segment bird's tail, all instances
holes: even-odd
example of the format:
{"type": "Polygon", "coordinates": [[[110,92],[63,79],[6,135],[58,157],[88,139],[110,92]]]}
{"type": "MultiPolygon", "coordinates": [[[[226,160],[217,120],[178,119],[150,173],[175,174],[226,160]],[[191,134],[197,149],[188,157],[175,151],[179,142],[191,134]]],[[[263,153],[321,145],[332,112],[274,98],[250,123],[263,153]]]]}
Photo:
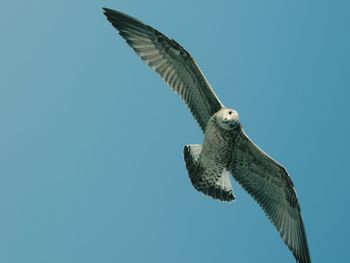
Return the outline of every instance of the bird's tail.
{"type": "Polygon", "coordinates": [[[229,176],[228,170],[223,170],[218,173],[213,173],[212,171],[208,171],[204,168],[200,166],[199,161],[199,157],[202,149],[202,145],[194,144],[196,145],[185,145],[184,150],[184,158],[186,163],[186,167],[188,171],[192,184],[197,190],[216,199],[223,201],[231,201],[235,199],[229,176]]]}

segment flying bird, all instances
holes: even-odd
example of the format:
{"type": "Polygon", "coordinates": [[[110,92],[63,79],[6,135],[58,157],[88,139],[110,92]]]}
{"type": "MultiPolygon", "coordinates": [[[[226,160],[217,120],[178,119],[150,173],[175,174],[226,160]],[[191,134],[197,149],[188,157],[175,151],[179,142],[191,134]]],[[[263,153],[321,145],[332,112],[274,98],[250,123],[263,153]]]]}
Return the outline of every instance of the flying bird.
{"type": "Polygon", "coordinates": [[[298,263],[311,263],[306,234],[299,204],[294,186],[285,168],[275,161],[252,142],[242,128],[239,116],[236,110],[225,107],[219,99],[194,59],[181,45],[152,27],[130,16],[115,10],[104,8],[104,13],[107,18],[129,45],[141,58],[145,62],[161,76],[166,82],[183,100],[195,118],[205,135],[203,144],[184,145],[184,158],[190,179],[194,187],[199,191],[215,199],[228,202],[234,200],[235,196],[230,179],[230,173],[257,202],[277,229],[285,243],[292,252],[298,263]]]}

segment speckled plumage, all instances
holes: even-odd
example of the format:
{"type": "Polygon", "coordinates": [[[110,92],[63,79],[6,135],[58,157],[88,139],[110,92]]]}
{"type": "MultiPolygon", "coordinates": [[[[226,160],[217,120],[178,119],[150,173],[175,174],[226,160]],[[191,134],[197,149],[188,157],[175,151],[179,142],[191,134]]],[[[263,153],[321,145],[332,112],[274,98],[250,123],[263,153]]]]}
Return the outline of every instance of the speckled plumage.
{"type": "Polygon", "coordinates": [[[189,151],[190,145],[185,146],[184,153],[186,165],[193,186],[199,191],[214,198],[223,201],[233,201],[235,198],[229,177],[230,169],[230,164],[235,134],[233,130],[225,130],[220,128],[215,119],[215,114],[209,121],[206,127],[204,141],[200,151],[197,153],[198,157],[194,165],[189,151]]]}
{"type": "Polygon", "coordinates": [[[197,64],[190,54],[175,41],[167,37],[152,27],[134,18],[120,12],[104,8],[104,14],[120,34],[141,58],[145,62],[158,73],[183,100],[190,110],[205,134],[203,145],[186,145],[184,149],[184,157],[186,165],[192,184],[196,189],[213,198],[223,201],[233,201],[235,197],[229,177],[230,173],[258,203],[279,232],[282,238],[299,263],[311,263],[304,225],[300,211],[300,207],[293,184],[285,168],[280,165],[255,145],[244,132],[241,126],[238,114],[235,110],[227,108],[222,104],[197,64]]]}

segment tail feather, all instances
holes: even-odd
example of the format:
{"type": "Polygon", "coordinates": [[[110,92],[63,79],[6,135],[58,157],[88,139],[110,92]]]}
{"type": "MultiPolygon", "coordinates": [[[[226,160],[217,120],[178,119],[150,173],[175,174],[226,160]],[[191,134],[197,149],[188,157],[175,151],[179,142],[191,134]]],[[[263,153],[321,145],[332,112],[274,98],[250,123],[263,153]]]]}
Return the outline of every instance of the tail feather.
{"type": "Polygon", "coordinates": [[[199,160],[200,154],[202,149],[202,145],[185,145],[184,150],[184,157],[189,176],[194,187],[199,191],[215,199],[218,199],[222,201],[231,201],[235,199],[233,191],[229,177],[229,172],[225,169],[221,169],[216,167],[209,169],[201,166],[199,160]]]}

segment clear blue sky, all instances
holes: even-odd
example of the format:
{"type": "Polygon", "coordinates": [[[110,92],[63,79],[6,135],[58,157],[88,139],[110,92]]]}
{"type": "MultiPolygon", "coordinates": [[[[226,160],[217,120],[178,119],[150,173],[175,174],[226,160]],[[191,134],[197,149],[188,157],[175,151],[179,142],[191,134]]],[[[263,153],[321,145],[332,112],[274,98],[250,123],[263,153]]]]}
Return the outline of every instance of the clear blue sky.
{"type": "Polygon", "coordinates": [[[301,204],[313,262],[349,262],[350,213],[348,201],[350,197],[349,150],[350,48],[350,3],[345,0],[289,1],[281,0],[193,1],[17,1],[3,0],[0,9],[0,122],[0,263],[150,262],[154,263],[173,262],[295,262],[293,257],[257,204],[234,182],[237,199],[233,204],[220,203],[202,195],[192,187],[185,168],[182,152],[184,144],[202,143],[203,135],[189,112],[179,98],[130,49],[103,16],[101,8],[105,6],[125,12],[152,25],[181,44],[194,56],[224,104],[238,110],[246,132],[264,150],[287,167],[295,184],[301,204]]]}

